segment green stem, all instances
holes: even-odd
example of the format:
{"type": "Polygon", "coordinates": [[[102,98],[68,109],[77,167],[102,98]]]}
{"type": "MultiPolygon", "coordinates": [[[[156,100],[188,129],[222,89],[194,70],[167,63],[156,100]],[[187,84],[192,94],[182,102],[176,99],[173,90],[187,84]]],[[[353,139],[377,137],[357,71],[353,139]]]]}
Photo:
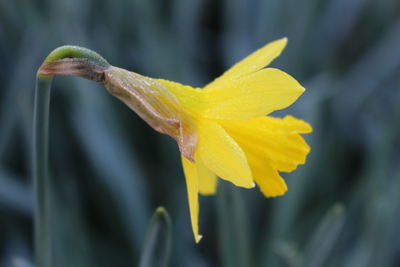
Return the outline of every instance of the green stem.
{"type": "Polygon", "coordinates": [[[49,193],[48,189],[49,185],[48,178],[48,131],[49,117],[50,89],[52,76],[48,77],[46,76],[38,75],[36,83],[36,89],[34,111],[33,148],[33,172],[35,199],[34,232],[34,247],[37,265],[39,267],[51,267],[51,245],[49,215],[50,210],[48,206],[50,202],[48,200],[49,193]]]}
{"type": "MultiPolygon", "coordinates": [[[[52,267],[52,257],[53,253],[52,248],[52,240],[50,204],[49,198],[50,194],[50,181],[48,175],[48,131],[49,123],[50,91],[53,74],[67,75],[77,75],[76,72],[62,70],[62,67],[67,65],[71,67],[83,67],[85,72],[81,75],[77,74],[88,79],[94,77],[97,81],[101,75],[101,71],[109,66],[108,62],[95,52],[88,49],[75,46],[63,46],[52,51],[39,69],[36,82],[36,86],[34,110],[33,149],[33,174],[35,198],[34,233],[35,258],[37,267],[52,267]],[[70,59],[65,61],[62,59],[70,59]]],[[[77,70],[71,68],[69,70],[77,70]]]]}

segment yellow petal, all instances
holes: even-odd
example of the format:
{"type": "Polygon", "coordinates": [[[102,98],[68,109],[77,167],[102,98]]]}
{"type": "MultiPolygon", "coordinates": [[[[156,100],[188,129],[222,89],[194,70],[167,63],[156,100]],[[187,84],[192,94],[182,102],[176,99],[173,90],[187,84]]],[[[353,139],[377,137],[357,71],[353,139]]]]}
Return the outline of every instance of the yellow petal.
{"type": "Polygon", "coordinates": [[[310,148],[304,140],[298,133],[304,133],[311,132],[311,126],[305,122],[290,116],[281,119],[263,116],[265,117],[256,118],[245,122],[232,122],[226,121],[222,123],[227,132],[235,139],[245,152],[250,165],[253,160],[257,159],[267,163],[274,169],[286,172],[290,172],[297,168],[298,165],[305,163],[306,157],[310,150],[310,148]]]}
{"type": "Polygon", "coordinates": [[[250,164],[253,174],[253,176],[262,193],[267,197],[273,197],[283,195],[287,190],[287,186],[285,182],[279,174],[277,170],[273,169],[268,163],[257,160],[253,160],[250,164]]]}
{"type": "Polygon", "coordinates": [[[254,187],[254,183],[252,178],[251,171],[248,165],[246,157],[243,151],[239,146],[226,132],[219,124],[211,121],[202,120],[198,122],[199,140],[197,151],[198,155],[206,167],[220,177],[231,182],[237,186],[248,188],[254,187]]]}
{"type": "Polygon", "coordinates": [[[191,162],[183,156],[181,158],[185,176],[187,188],[189,205],[192,228],[194,236],[196,243],[198,243],[202,237],[199,233],[198,228],[199,206],[198,191],[199,193],[198,184],[198,179],[197,168],[196,164],[191,162]]]}
{"type": "Polygon", "coordinates": [[[210,89],[215,87],[219,87],[225,83],[240,77],[257,71],[271,63],[274,59],[280,55],[282,51],[285,47],[287,43],[287,38],[283,38],[270,43],[254,52],[239,62],[237,63],[218,78],[206,86],[205,89],[210,89]]]}
{"type": "Polygon", "coordinates": [[[193,115],[196,115],[199,110],[201,110],[203,105],[205,105],[202,96],[203,93],[201,89],[195,88],[188,86],[175,82],[167,80],[159,79],[154,79],[157,81],[167,87],[170,92],[174,95],[185,108],[187,111],[193,115]]]}
{"type": "Polygon", "coordinates": [[[283,119],[268,117],[262,117],[243,122],[233,122],[225,121],[222,125],[226,130],[239,144],[243,149],[247,157],[254,179],[259,186],[263,194],[268,197],[278,196],[283,194],[288,190],[285,182],[280,176],[278,171],[292,171],[300,164],[304,163],[307,155],[310,149],[299,133],[308,133],[312,131],[311,126],[307,123],[291,116],[287,116],[283,119]]]}
{"type": "Polygon", "coordinates": [[[221,87],[216,87],[211,90],[204,91],[204,100],[207,104],[201,112],[202,116],[207,118],[227,120],[246,120],[251,118],[258,117],[271,113],[273,111],[282,109],[290,105],[304,92],[304,88],[292,77],[288,74],[277,69],[271,68],[267,68],[245,76],[221,87]]]}
{"type": "MultiPolygon", "coordinates": [[[[267,116],[269,117],[263,117],[259,119],[263,121],[261,127],[267,128],[268,130],[278,132],[287,132],[303,134],[311,133],[312,129],[311,125],[306,122],[302,120],[289,115],[288,115],[283,118],[284,119],[267,116]]],[[[259,125],[260,125],[258,121],[256,120],[252,120],[248,123],[251,124],[253,123],[254,126],[259,125]]]]}
{"type": "Polygon", "coordinates": [[[199,192],[203,195],[211,195],[215,194],[217,186],[217,176],[206,167],[204,165],[201,161],[201,160],[196,158],[196,162],[198,175],[199,179],[199,192]]]}

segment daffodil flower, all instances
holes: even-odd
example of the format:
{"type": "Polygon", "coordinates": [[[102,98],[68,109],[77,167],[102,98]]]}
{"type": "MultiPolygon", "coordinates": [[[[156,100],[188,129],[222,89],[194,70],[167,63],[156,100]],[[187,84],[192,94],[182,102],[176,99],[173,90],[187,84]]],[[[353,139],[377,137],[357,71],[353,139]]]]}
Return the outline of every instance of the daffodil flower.
{"type": "Polygon", "coordinates": [[[304,164],[310,149],[300,134],[310,133],[312,129],[308,123],[290,116],[275,118],[267,115],[274,111],[289,107],[305,90],[292,76],[278,69],[265,67],[278,57],[286,45],[288,39],[284,38],[270,43],[250,55],[235,65],[221,76],[202,88],[195,88],[167,80],[150,78],[112,66],[105,62],[95,63],[86,59],[66,59],[46,62],[41,68],[41,74],[77,75],[100,82],[105,85],[110,93],[125,103],[152,127],[156,130],[172,137],[177,141],[181,154],[181,158],[186,179],[191,221],[195,241],[199,242],[201,238],[198,228],[199,204],[198,194],[211,195],[216,192],[218,177],[244,188],[253,188],[257,184],[265,197],[272,197],[284,194],[288,189],[279,172],[290,172],[296,169],[299,164],[304,164]]]}
{"type": "Polygon", "coordinates": [[[287,39],[281,39],[266,45],[235,65],[221,76],[203,88],[195,88],[166,80],[141,77],[136,74],[127,75],[125,70],[117,69],[107,72],[106,85],[111,93],[118,97],[134,110],[154,128],[163,133],[170,135],[177,140],[182,154],[181,158],[186,179],[193,234],[197,243],[201,238],[198,228],[199,204],[198,194],[209,195],[216,193],[217,177],[231,182],[238,187],[252,188],[257,184],[265,196],[270,197],[281,195],[287,191],[287,185],[278,172],[291,172],[300,164],[304,163],[310,148],[299,134],[313,131],[308,123],[287,115],[284,119],[265,116],[276,110],[285,108],[292,104],[305,90],[295,79],[283,71],[273,68],[263,68],[279,55],[287,43],[287,39]]]}

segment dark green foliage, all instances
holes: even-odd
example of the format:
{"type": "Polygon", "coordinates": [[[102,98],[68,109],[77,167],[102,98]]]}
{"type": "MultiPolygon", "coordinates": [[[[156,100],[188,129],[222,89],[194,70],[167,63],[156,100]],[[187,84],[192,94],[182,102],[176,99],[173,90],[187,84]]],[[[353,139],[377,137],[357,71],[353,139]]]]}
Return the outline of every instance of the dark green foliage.
{"type": "Polygon", "coordinates": [[[182,0],[166,1],[144,0],[91,1],[87,0],[0,0],[0,266],[29,266],[32,261],[32,218],[33,210],[31,164],[33,95],[36,71],[47,55],[56,47],[67,44],[83,46],[98,52],[112,64],[152,77],[160,77],[200,87],[219,75],[233,63],[269,41],[285,36],[289,38],[288,48],[272,66],[282,68],[295,77],[308,89],[292,108],[273,114],[279,116],[290,113],[312,123],[315,132],[306,137],[312,148],[307,164],[291,174],[283,174],[289,185],[289,192],[283,197],[267,200],[256,190],[242,190],[222,182],[219,197],[201,197],[200,229],[204,237],[199,245],[195,245],[191,230],[185,185],[177,147],[174,141],[155,132],[120,102],[110,96],[100,85],[79,78],[55,77],[53,82],[50,118],[50,166],[49,219],[55,266],[112,267],[138,266],[151,214],[161,204],[169,211],[173,220],[173,241],[170,267],[232,266],[230,260],[236,256],[234,264],[273,267],[294,266],[355,267],[398,266],[400,262],[400,191],[400,4],[398,0],[331,0],[327,1],[261,0],[182,0]],[[346,213],[334,213],[336,203],[341,203],[346,213]]]}
{"type": "Polygon", "coordinates": [[[151,220],[147,234],[145,244],[142,253],[139,267],[164,267],[168,266],[169,259],[170,255],[171,245],[171,220],[167,212],[164,208],[160,207],[155,211],[151,220]]]}

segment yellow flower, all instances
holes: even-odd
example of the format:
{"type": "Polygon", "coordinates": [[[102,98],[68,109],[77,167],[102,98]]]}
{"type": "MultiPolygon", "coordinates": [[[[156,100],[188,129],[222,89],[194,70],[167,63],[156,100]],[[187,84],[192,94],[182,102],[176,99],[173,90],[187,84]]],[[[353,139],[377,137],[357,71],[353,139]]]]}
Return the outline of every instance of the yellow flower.
{"type": "Polygon", "coordinates": [[[313,130],[310,125],[303,121],[287,115],[283,119],[265,116],[274,111],[288,107],[304,92],[304,88],[292,77],[283,71],[273,68],[263,68],[281,53],[287,42],[285,38],[268,44],[235,65],[221,76],[202,89],[192,87],[161,79],[153,79],[115,67],[110,67],[104,71],[103,84],[108,88],[109,92],[124,102],[155,129],[176,139],[182,155],[182,162],[186,180],[193,233],[197,243],[201,238],[198,229],[199,203],[198,194],[209,195],[215,193],[217,185],[217,176],[240,187],[251,188],[257,184],[264,195],[270,197],[281,195],[287,191],[287,187],[279,172],[291,172],[300,164],[304,164],[310,148],[299,134],[309,133],[313,130]]]}

